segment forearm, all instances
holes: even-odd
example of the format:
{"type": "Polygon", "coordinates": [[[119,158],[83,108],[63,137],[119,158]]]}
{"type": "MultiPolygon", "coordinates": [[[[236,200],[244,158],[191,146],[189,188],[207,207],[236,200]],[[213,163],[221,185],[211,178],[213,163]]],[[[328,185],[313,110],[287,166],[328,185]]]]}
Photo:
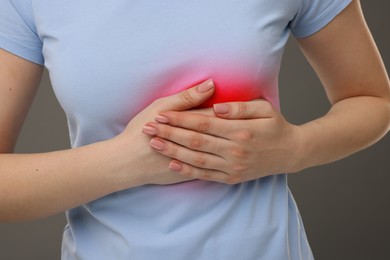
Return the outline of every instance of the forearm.
{"type": "Polygon", "coordinates": [[[390,101],[383,98],[364,96],[358,96],[345,99],[335,103],[326,115],[316,120],[312,121],[300,126],[301,130],[302,143],[301,150],[301,169],[336,161],[373,144],[383,136],[384,136],[389,129],[390,123],[390,101]]]}
{"type": "Polygon", "coordinates": [[[110,140],[74,149],[54,152],[34,154],[0,154],[0,221],[16,221],[32,219],[43,217],[61,212],[65,210],[93,200],[113,192],[126,188],[137,186],[142,184],[137,174],[125,174],[123,162],[119,157],[121,153],[120,148],[113,140],[110,140]]]}
{"type": "MultiPolygon", "coordinates": [[[[158,99],[143,110],[130,121],[122,133],[111,139],[74,149],[48,153],[21,155],[0,153],[0,221],[8,221],[25,220],[43,217],[69,209],[91,201],[116,191],[148,184],[164,185],[171,184],[192,180],[192,178],[180,176],[172,172],[168,167],[170,159],[153,151],[149,146],[150,138],[141,132],[145,123],[153,119],[159,112],[167,110],[184,111],[198,106],[211,96],[214,90],[213,83],[210,79],[200,84],[173,95],[158,99]]],[[[11,128],[1,135],[6,139],[13,133],[11,128]]],[[[13,117],[9,116],[3,116],[4,122],[11,121],[13,117]]],[[[6,143],[4,147],[12,146],[6,143]]],[[[211,111],[202,111],[207,114],[211,111]]]]}

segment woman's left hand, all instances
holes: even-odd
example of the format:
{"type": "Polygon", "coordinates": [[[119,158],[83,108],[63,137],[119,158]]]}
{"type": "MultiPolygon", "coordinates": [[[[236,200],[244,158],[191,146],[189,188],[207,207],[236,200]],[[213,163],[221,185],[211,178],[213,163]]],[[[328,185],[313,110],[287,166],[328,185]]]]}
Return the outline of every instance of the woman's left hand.
{"type": "Polygon", "coordinates": [[[157,152],[173,159],[168,167],[184,176],[193,178],[230,184],[234,184],[274,174],[295,172],[300,170],[300,152],[303,140],[299,126],[291,124],[268,102],[264,100],[254,100],[256,101],[224,103],[214,105],[214,112],[216,116],[200,114],[193,111],[183,111],[179,112],[171,111],[162,112],[155,118],[156,122],[149,122],[143,127],[143,132],[152,137],[150,144],[157,152]]]}

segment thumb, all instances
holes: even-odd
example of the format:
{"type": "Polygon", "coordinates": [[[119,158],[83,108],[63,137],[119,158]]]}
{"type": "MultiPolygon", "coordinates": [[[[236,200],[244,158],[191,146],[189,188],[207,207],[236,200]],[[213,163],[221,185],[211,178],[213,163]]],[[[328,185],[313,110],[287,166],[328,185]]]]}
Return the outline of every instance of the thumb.
{"type": "Polygon", "coordinates": [[[190,109],[199,106],[209,98],[210,98],[214,91],[214,82],[210,79],[198,85],[185,90],[173,95],[166,97],[162,98],[161,100],[165,110],[182,111],[190,109]]]}

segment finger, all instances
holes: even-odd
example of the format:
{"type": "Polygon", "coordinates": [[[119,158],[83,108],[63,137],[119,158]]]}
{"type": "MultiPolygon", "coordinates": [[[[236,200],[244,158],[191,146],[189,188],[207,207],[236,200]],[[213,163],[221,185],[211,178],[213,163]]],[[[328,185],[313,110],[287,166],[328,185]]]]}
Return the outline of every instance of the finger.
{"type": "Polygon", "coordinates": [[[155,120],[160,123],[168,124],[172,126],[183,128],[201,133],[208,134],[227,139],[229,139],[229,135],[231,128],[231,121],[219,118],[214,116],[210,116],[202,115],[185,111],[181,112],[168,111],[164,111],[154,118],[155,120]]]}
{"type": "Polygon", "coordinates": [[[194,109],[186,110],[186,112],[198,114],[210,116],[214,116],[215,118],[215,114],[213,108],[198,108],[194,109]]]}
{"type": "Polygon", "coordinates": [[[272,117],[273,113],[274,113],[274,109],[271,103],[265,100],[253,100],[255,101],[243,102],[236,102],[220,103],[213,106],[216,116],[227,119],[246,119],[267,118],[272,117]]]}
{"type": "Polygon", "coordinates": [[[161,104],[164,104],[164,109],[166,110],[181,111],[190,109],[198,106],[211,97],[214,91],[214,82],[210,79],[196,86],[182,91],[176,94],[166,97],[160,99],[156,102],[161,102],[161,104]]]}
{"type": "Polygon", "coordinates": [[[151,147],[156,151],[164,155],[164,156],[172,158],[200,168],[213,169],[222,169],[226,165],[226,161],[223,158],[213,154],[196,151],[191,150],[187,148],[166,140],[156,137],[150,141],[151,147]]]}
{"type": "Polygon", "coordinates": [[[198,179],[207,181],[211,181],[223,183],[228,184],[236,184],[240,182],[240,180],[231,176],[228,174],[222,171],[213,170],[200,168],[175,160],[172,160],[169,165],[169,168],[175,172],[183,176],[193,179],[198,179]]]}
{"type": "Polygon", "coordinates": [[[217,155],[225,158],[225,154],[232,149],[231,141],[226,140],[226,139],[185,129],[171,126],[166,124],[159,124],[154,122],[150,122],[144,125],[143,132],[150,136],[156,136],[161,138],[175,143],[188,148],[188,149],[197,151],[201,151],[217,155]]]}

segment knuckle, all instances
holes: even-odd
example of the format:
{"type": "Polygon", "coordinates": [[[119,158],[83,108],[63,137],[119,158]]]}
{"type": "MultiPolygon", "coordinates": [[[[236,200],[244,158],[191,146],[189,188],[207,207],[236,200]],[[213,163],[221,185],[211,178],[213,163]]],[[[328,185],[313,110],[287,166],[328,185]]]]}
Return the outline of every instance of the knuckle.
{"type": "Polygon", "coordinates": [[[189,90],[184,90],[186,91],[183,91],[180,95],[181,100],[187,105],[193,105],[195,102],[195,100],[191,94],[189,90]]]}
{"type": "Polygon", "coordinates": [[[192,168],[190,167],[186,167],[185,169],[180,172],[180,174],[189,178],[193,178],[194,176],[194,172],[192,168]]]}
{"type": "Polygon", "coordinates": [[[241,117],[245,117],[247,113],[248,108],[246,103],[242,102],[239,102],[238,105],[238,115],[241,117]]]}
{"type": "Polygon", "coordinates": [[[200,137],[195,135],[195,136],[192,137],[190,143],[189,148],[191,149],[195,149],[195,150],[199,149],[204,145],[204,141],[200,137]]]}
{"type": "Polygon", "coordinates": [[[205,167],[207,163],[207,161],[204,156],[200,153],[198,153],[195,157],[194,162],[195,166],[201,167],[205,167]]]}
{"type": "Polygon", "coordinates": [[[237,131],[235,135],[235,138],[239,141],[244,142],[248,142],[252,141],[253,137],[253,133],[250,130],[246,129],[242,129],[238,131],[237,131]]]}
{"type": "Polygon", "coordinates": [[[232,166],[232,169],[235,175],[236,174],[240,175],[242,174],[248,170],[248,166],[244,164],[239,164],[232,166]]]}
{"type": "Polygon", "coordinates": [[[198,132],[203,133],[207,133],[209,131],[210,127],[210,123],[206,118],[206,120],[199,123],[197,129],[198,132]]]}
{"type": "Polygon", "coordinates": [[[230,153],[233,158],[242,159],[246,158],[248,153],[246,149],[243,147],[240,146],[232,149],[231,149],[230,153]]]}

